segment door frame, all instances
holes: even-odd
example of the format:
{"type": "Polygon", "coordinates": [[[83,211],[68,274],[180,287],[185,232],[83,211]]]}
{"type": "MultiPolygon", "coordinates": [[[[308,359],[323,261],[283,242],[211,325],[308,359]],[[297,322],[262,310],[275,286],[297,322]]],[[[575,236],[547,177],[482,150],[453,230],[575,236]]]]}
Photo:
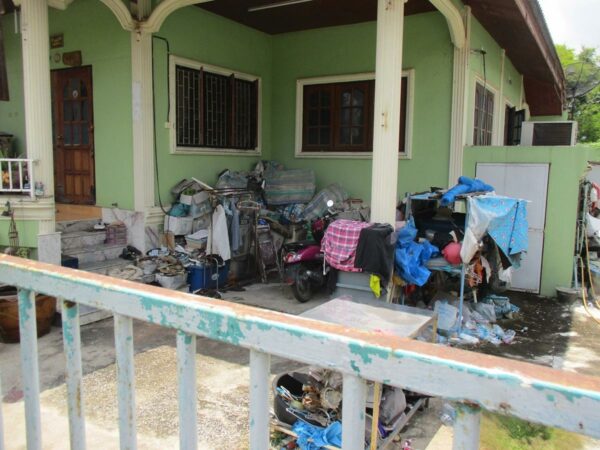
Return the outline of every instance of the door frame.
{"type": "MultiPolygon", "coordinates": [[[[90,150],[89,155],[91,202],[82,204],[87,205],[94,205],[96,204],[95,147],[95,133],[94,110],[93,74],[92,65],[83,65],[81,66],[60,68],[51,70],[51,90],[52,106],[53,150],[54,160],[53,164],[54,178],[54,191],[56,196],[57,191],[56,187],[57,169],[56,163],[58,157],[64,158],[64,144],[59,156],[57,150],[56,137],[58,133],[57,124],[55,119],[58,115],[59,110],[59,106],[55,96],[57,89],[57,80],[54,75],[59,73],[85,70],[89,73],[90,85],[88,96],[90,104],[89,119],[90,124],[89,137],[90,150]]],[[[61,170],[63,173],[62,178],[64,183],[64,159],[61,170]]]]}

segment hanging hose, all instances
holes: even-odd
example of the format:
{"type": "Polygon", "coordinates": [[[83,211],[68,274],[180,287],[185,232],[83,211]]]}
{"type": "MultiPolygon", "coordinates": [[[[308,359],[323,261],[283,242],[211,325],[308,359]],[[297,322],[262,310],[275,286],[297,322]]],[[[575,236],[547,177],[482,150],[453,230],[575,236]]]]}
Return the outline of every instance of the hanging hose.
{"type": "MultiPolygon", "coordinates": [[[[584,269],[582,264],[581,268],[582,284],[582,299],[584,307],[589,316],[597,323],[600,325],[600,320],[595,317],[589,309],[587,302],[587,297],[586,292],[585,285],[583,281],[584,273],[584,269]]],[[[592,291],[593,289],[593,285],[590,279],[590,282],[592,286],[592,291]]]]}

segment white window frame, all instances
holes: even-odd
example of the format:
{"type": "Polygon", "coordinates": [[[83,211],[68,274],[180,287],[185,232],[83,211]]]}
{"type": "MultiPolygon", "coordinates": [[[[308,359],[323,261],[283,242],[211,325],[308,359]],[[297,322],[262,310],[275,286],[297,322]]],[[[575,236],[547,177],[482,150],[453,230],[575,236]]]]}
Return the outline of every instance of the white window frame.
{"type": "Polygon", "coordinates": [[[169,76],[170,86],[169,99],[171,107],[168,127],[170,131],[170,153],[180,155],[219,155],[254,156],[261,155],[262,151],[262,81],[261,77],[189,59],[182,57],[171,55],[169,59],[169,76]],[[235,75],[237,78],[258,83],[257,128],[257,146],[252,150],[244,150],[227,148],[197,147],[183,147],[177,146],[176,125],[176,65],[198,70],[202,69],[212,73],[228,76],[235,75]]]}
{"type": "Polygon", "coordinates": [[[481,86],[494,94],[494,104],[493,111],[494,115],[492,123],[492,132],[491,143],[488,147],[495,146],[499,131],[499,118],[500,114],[498,105],[503,104],[503,99],[500,99],[499,94],[499,89],[482,78],[478,76],[474,76],[474,83],[472,88],[471,113],[471,124],[469,136],[469,141],[471,146],[474,146],[474,137],[475,121],[474,119],[477,83],[481,85],[481,86]]]}
{"type": "MultiPolygon", "coordinates": [[[[363,73],[306,78],[298,79],[296,83],[296,116],[295,139],[295,158],[302,158],[325,159],[372,159],[373,152],[302,152],[303,136],[303,126],[304,86],[311,85],[350,82],[375,80],[375,72],[369,72],[363,73]]],[[[402,76],[408,78],[407,99],[407,111],[405,137],[405,152],[398,152],[398,159],[412,159],[413,122],[414,118],[414,107],[415,69],[407,69],[402,71],[402,76]]]]}

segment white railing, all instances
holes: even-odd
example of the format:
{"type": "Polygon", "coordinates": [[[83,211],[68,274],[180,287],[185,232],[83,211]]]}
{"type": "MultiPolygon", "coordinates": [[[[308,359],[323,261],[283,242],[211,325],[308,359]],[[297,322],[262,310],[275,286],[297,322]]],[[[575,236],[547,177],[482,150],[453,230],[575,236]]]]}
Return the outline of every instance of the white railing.
{"type": "Polygon", "coordinates": [[[454,449],[469,450],[478,448],[481,409],[600,438],[600,379],[515,361],[337,325],[183,293],[12,257],[0,255],[0,282],[17,286],[19,290],[19,313],[27,440],[28,450],[42,449],[35,305],[35,292],[57,297],[62,304],[63,330],[67,370],[66,375],[71,449],[85,449],[84,393],[82,383],[81,349],[78,308],[80,304],[114,312],[118,389],[120,443],[122,449],[136,449],[136,430],[132,319],[141,320],[177,330],[177,355],[179,380],[180,449],[196,450],[198,437],[196,396],[188,394],[196,391],[196,337],[200,336],[250,349],[250,450],[265,450],[269,448],[269,391],[270,355],[337,370],[344,375],[342,441],[344,450],[364,450],[366,379],[445,399],[456,403],[458,412],[454,432],[454,449]]]}
{"type": "Polygon", "coordinates": [[[0,189],[0,193],[15,194],[27,194],[33,198],[35,194],[34,187],[32,159],[10,158],[0,158],[0,172],[1,176],[0,189]]]}

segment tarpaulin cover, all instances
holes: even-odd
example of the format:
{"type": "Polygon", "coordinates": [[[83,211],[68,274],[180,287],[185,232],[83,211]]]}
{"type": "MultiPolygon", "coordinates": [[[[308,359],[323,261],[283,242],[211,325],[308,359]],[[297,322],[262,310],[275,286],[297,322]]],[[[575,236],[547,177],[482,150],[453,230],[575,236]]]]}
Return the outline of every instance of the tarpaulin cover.
{"type": "Polygon", "coordinates": [[[427,281],[431,273],[426,264],[432,257],[439,255],[439,249],[428,242],[419,243],[415,242],[417,231],[412,217],[407,224],[399,231],[397,241],[395,253],[395,263],[398,274],[403,280],[410,284],[414,284],[418,286],[423,286],[427,281]]]}
{"type": "Polygon", "coordinates": [[[493,239],[498,247],[511,262],[514,267],[519,268],[519,254],[528,250],[528,226],[526,208],[526,201],[507,197],[491,195],[486,195],[468,198],[469,217],[461,252],[461,258],[464,263],[469,263],[477,251],[479,243],[486,233],[493,239]]]}
{"type": "Polygon", "coordinates": [[[267,170],[265,173],[265,185],[264,189],[265,195],[265,199],[269,205],[283,205],[301,203],[307,203],[314,197],[316,186],[316,181],[314,171],[307,169],[294,169],[290,170],[267,170]]]}
{"type": "Polygon", "coordinates": [[[478,179],[473,179],[462,175],[458,180],[458,184],[446,192],[441,199],[441,205],[446,206],[454,202],[456,197],[463,194],[477,192],[489,192],[494,191],[493,187],[478,179]]]}
{"type": "Polygon", "coordinates": [[[315,426],[299,420],[293,425],[293,430],[298,436],[297,443],[302,450],[319,450],[326,446],[342,447],[342,426],[340,422],[334,422],[326,428],[315,426]]]}

